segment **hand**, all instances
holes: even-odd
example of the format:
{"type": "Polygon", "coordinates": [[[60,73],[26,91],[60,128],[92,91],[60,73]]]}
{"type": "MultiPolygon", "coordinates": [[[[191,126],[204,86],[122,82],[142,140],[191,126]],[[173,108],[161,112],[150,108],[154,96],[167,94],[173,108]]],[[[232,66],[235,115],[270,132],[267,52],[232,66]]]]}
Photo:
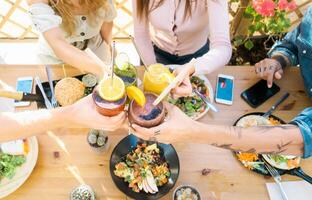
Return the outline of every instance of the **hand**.
{"type": "Polygon", "coordinates": [[[145,140],[149,140],[154,137],[156,137],[157,141],[163,142],[166,143],[172,143],[176,141],[183,141],[185,133],[190,132],[192,128],[196,122],[191,119],[186,115],[177,107],[167,102],[164,103],[166,109],[168,112],[168,114],[165,121],[160,125],[156,127],[150,128],[146,128],[139,126],[136,124],[132,124],[132,127],[135,132],[134,134],[138,137],[143,139],[145,140]]]}
{"type": "Polygon", "coordinates": [[[273,83],[274,78],[277,79],[281,79],[283,74],[283,70],[281,64],[276,60],[267,58],[255,64],[255,70],[257,75],[261,78],[267,80],[268,87],[271,88],[273,83]]]}
{"type": "MultiPolygon", "coordinates": [[[[179,97],[183,97],[190,96],[192,92],[192,86],[190,81],[190,77],[194,72],[195,71],[194,67],[192,67],[184,78],[181,84],[172,90],[173,95],[179,97]]],[[[177,76],[182,70],[184,66],[180,66],[182,67],[178,67],[173,71],[174,75],[177,76]]]]}
{"type": "Polygon", "coordinates": [[[92,98],[91,94],[86,97],[83,98],[74,104],[67,107],[64,107],[65,109],[64,113],[65,117],[72,125],[72,127],[102,129],[112,131],[117,129],[123,126],[126,118],[126,116],[125,112],[123,112],[116,116],[112,117],[107,117],[102,115],[97,112],[95,105],[92,98]]]}

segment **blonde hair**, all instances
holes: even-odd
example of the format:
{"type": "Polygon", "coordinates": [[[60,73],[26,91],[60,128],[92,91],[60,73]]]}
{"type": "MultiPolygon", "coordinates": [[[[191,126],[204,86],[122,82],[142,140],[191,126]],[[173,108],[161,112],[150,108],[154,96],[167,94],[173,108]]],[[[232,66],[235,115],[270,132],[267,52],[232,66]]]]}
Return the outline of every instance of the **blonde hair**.
{"type": "MultiPolygon", "coordinates": [[[[71,1],[72,0],[49,0],[49,2],[50,6],[54,9],[57,14],[61,16],[62,20],[62,27],[70,36],[74,33],[76,26],[76,19],[75,21],[74,15],[72,11],[74,7],[74,6],[71,1]]],[[[87,14],[88,18],[88,22],[93,23],[95,23],[96,17],[98,13],[99,8],[103,8],[107,10],[108,8],[108,4],[107,0],[79,0],[79,4],[84,8],[87,14]]]]}

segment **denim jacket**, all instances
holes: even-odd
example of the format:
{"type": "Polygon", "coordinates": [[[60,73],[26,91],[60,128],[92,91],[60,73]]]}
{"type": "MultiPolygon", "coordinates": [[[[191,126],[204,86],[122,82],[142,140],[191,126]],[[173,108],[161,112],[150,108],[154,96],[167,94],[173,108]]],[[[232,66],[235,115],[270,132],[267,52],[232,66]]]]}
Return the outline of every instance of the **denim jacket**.
{"type": "Polygon", "coordinates": [[[312,97],[312,5],[306,13],[301,22],[299,26],[285,36],[282,41],[279,41],[274,44],[268,55],[271,57],[277,54],[282,54],[288,58],[292,66],[300,65],[301,73],[304,80],[305,88],[309,97],[312,97]]]}
{"type": "Polygon", "coordinates": [[[312,156],[312,107],[308,107],[310,108],[307,108],[290,122],[290,124],[293,124],[298,126],[301,132],[303,138],[304,144],[304,151],[303,158],[307,158],[312,156]]]}

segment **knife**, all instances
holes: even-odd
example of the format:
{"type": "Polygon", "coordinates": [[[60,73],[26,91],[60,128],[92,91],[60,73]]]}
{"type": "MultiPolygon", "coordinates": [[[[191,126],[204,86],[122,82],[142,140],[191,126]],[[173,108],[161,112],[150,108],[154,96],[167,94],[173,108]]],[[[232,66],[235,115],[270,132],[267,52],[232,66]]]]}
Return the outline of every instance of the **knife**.
{"type": "Polygon", "coordinates": [[[44,99],[44,102],[47,109],[52,109],[53,107],[51,103],[47,97],[43,88],[40,78],[37,76],[35,78],[36,83],[38,86],[41,92],[44,99]]]}
{"type": "Polygon", "coordinates": [[[206,96],[205,96],[198,91],[197,89],[193,89],[194,92],[206,103],[208,107],[212,109],[214,112],[218,112],[218,108],[209,101],[207,97],[206,99],[206,96]]]}
{"type": "Polygon", "coordinates": [[[268,118],[277,107],[285,100],[289,97],[289,93],[288,92],[286,93],[272,106],[263,116],[264,118],[268,118]]]}
{"type": "Polygon", "coordinates": [[[14,99],[20,101],[42,101],[42,99],[40,95],[23,92],[13,91],[0,90],[0,97],[2,97],[14,99]]]}

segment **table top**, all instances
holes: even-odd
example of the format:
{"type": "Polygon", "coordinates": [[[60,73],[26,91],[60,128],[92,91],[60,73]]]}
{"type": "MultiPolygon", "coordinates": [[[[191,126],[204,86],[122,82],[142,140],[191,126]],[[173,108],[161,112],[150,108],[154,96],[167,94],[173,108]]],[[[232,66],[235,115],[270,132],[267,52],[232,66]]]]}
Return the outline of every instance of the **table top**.
{"type": "MultiPolygon", "coordinates": [[[[92,150],[86,142],[87,129],[59,129],[38,135],[39,147],[39,155],[37,165],[29,178],[18,190],[5,199],[11,200],[28,199],[36,200],[49,199],[68,199],[70,191],[81,183],[91,184],[97,195],[98,199],[111,200],[124,200],[129,199],[117,189],[110,176],[109,169],[109,159],[114,146],[127,135],[127,131],[121,130],[110,133],[109,139],[110,145],[108,152],[100,154],[92,150]]],[[[273,182],[273,179],[266,178],[247,170],[238,162],[230,151],[203,144],[198,144],[185,141],[184,143],[173,143],[179,155],[181,168],[180,175],[176,186],[183,184],[189,184],[198,188],[202,195],[203,199],[238,199],[242,200],[246,199],[262,200],[269,199],[265,184],[267,182],[273,182]],[[206,176],[200,175],[203,168],[213,169],[211,173],[206,176]]],[[[273,113],[285,121],[289,121],[305,108],[312,105],[310,100],[305,94],[299,69],[294,67],[286,70],[284,78],[276,82],[281,88],[280,92],[255,110],[250,107],[240,98],[240,93],[258,81],[253,67],[239,66],[226,67],[207,76],[215,89],[217,74],[221,73],[235,76],[234,101],[233,106],[219,105],[220,113],[209,113],[199,121],[205,123],[231,125],[242,115],[250,112],[261,111],[267,111],[270,107],[286,91],[290,92],[290,97],[273,113]]],[[[47,80],[44,68],[40,66],[30,66],[0,65],[0,80],[14,88],[18,77],[38,75],[43,82],[47,80]]],[[[53,66],[53,79],[59,79],[64,77],[64,72],[61,66],[53,66]]],[[[312,160],[302,160],[302,167],[305,172],[312,175],[312,160]]],[[[72,76],[82,74],[82,72],[66,66],[65,71],[67,76],[72,76]]],[[[295,177],[284,175],[282,180],[299,180],[295,177]]],[[[171,200],[172,191],[162,199],[171,200]]],[[[36,109],[35,103],[24,109],[36,109]]]]}

